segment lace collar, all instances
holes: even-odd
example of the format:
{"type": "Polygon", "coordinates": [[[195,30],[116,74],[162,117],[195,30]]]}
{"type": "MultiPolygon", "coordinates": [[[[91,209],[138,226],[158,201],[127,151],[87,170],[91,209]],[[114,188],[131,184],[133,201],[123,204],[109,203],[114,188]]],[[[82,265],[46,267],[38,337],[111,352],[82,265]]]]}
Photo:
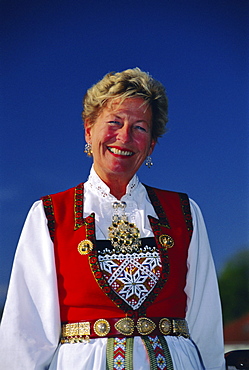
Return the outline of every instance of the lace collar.
{"type": "MultiPolygon", "coordinates": [[[[111,197],[116,198],[110,194],[110,189],[100,178],[97,174],[92,166],[87,182],[89,186],[92,190],[96,190],[96,191],[102,198],[111,197]]],[[[138,187],[139,183],[138,176],[135,174],[128,184],[126,190],[126,194],[123,196],[131,196],[135,189],[138,187]]]]}

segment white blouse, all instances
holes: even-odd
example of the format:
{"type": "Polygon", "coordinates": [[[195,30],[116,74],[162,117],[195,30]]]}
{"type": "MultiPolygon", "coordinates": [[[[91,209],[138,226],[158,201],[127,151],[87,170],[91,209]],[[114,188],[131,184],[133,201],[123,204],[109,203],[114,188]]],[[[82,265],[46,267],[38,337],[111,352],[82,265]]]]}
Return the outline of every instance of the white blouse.
{"type": "MultiPolygon", "coordinates": [[[[89,343],[79,343],[58,345],[61,327],[53,244],[50,238],[42,201],[36,201],[32,207],[27,217],[17,248],[13,266],[5,308],[0,329],[0,362],[2,370],[56,370],[106,370],[106,338],[91,339],[89,343]]],[[[201,369],[214,370],[225,370],[221,308],[215,270],[203,217],[199,208],[194,201],[190,200],[194,229],[189,249],[187,263],[188,271],[185,289],[187,296],[187,306],[186,319],[190,330],[191,340],[181,337],[165,336],[167,341],[175,370],[197,370],[201,369]],[[198,350],[203,363],[199,361],[198,350]]],[[[110,192],[109,188],[101,181],[92,168],[88,180],[84,186],[84,217],[95,211],[96,233],[97,239],[107,239],[107,230],[110,225],[113,212],[112,203],[117,200],[110,192]]],[[[157,217],[144,187],[135,175],[128,185],[126,193],[121,200],[127,203],[126,212],[130,221],[136,224],[140,231],[141,237],[149,237],[153,236],[147,215],[157,217]]],[[[139,337],[135,337],[133,358],[134,370],[150,370],[148,356],[143,343],[139,337]]]]}

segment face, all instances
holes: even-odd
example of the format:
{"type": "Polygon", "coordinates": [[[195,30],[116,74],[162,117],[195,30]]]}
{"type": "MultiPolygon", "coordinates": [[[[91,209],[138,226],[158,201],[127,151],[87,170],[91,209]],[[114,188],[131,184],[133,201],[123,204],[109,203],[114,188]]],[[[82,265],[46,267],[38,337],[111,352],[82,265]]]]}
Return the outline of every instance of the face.
{"type": "Polygon", "coordinates": [[[151,154],[155,146],[155,142],[151,136],[152,115],[151,108],[146,104],[142,98],[128,98],[121,104],[117,101],[109,102],[98,117],[92,127],[86,120],[85,125],[85,135],[86,141],[92,145],[93,158],[94,162],[94,169],[101,179],[108,184],[108,180],[111,181],[116,176],[124,181],[128,183],[133,176],[142,164],[147,156],[151,154]]]}

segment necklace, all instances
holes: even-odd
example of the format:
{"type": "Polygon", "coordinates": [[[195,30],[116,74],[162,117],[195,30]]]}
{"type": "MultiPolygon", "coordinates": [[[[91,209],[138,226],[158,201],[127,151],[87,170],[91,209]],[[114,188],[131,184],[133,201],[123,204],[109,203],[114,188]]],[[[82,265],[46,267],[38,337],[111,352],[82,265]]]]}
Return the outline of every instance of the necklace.
{"type": "Polygon", "coordinates": [[[127,216],[125,212],[126,202],[113,202],[114,213],[112,219],[112,223],[108,229],[109,233],[108,235],[112,245],[115,250],[119,253],[130,253],[138,251],[140,244],[141,246],[140,234],[139,230],[134,223],[130,223],[127,216]]]}

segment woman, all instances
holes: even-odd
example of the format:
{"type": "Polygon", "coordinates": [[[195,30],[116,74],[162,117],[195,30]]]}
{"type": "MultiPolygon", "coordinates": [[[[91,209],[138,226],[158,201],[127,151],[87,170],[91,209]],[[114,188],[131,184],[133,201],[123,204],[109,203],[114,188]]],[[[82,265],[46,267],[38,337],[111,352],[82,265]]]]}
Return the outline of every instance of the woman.
{"type": "Polygon", "coordinates": [[[149,167],[152,163],[150,158],[158,138],[164,133],[167,120],[167,100],[163,86],[146,73],[136,68],[117,73],[110,73],[86,92],[83,115],[87,154],[93,157],[93,165],[87,182],[64,192],[45,197],[34,204],[27,218],[16,254],[1,330],[1,362],[5,369],[57,369],[61,370],[120,369],[188,369],[224,369],[221,312],[215,272],[204,223],[198,206],[184,194],[165,191],[142,185],[135,174],[145,160],[149,167]]]}

